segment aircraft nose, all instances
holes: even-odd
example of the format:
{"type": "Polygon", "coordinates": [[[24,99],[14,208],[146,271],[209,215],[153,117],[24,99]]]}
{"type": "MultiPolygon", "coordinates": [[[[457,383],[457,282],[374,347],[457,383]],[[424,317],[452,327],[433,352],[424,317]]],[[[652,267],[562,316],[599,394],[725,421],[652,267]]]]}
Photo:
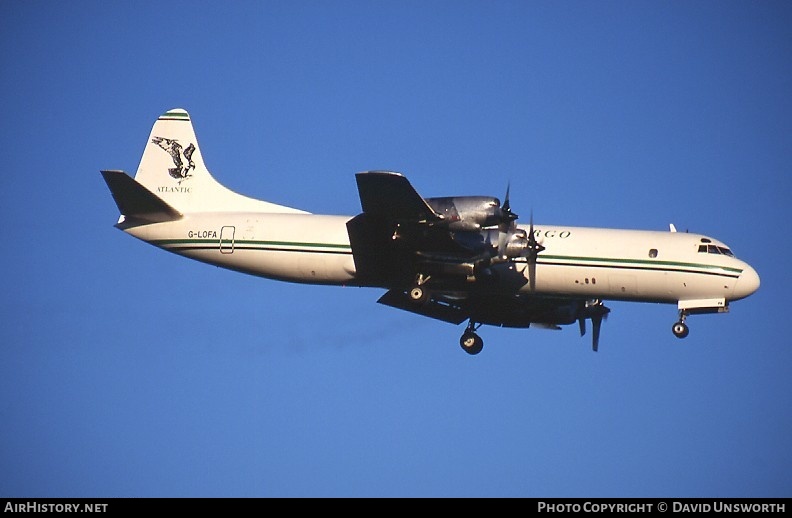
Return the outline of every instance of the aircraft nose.
{"type": "Polygon", "coordinates": [[[760,278],[755,269],[748,265],[746,265],[737,282],[733,294],[733,299],[735,300],[747,297],[757,291],[760,285],[760,278]]]}

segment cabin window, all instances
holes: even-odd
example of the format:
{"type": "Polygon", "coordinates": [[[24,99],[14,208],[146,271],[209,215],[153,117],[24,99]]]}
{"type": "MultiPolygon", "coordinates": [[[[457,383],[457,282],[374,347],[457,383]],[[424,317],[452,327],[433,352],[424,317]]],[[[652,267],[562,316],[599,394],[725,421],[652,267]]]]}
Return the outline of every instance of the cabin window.
{"type": "Polygon", "coordinates": [[[650,249],[649,252],[648,256],[651,258],[656,258],[658,254],[658,250],[656,249],[650,249]]]}

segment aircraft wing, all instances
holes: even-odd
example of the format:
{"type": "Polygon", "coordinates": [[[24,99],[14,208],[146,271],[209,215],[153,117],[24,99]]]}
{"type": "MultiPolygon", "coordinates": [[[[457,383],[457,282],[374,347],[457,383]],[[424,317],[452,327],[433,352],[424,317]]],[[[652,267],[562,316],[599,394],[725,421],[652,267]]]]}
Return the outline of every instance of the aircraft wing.
{"type": "Polygon", "coordinates": [[[593,316],[588,312],[582,313],[578,310],[585,305],[585,301],[581,300],[530,296],[486,294],[472,294],[464,299],[453,299],[445,297],[440,292],[439,297],[430,299],[422,304],[416,304],[405,291],[392,288],[379,299],[378,303],[453,324],[459,324],[469,319],[485,324],[498,326],[519,328],[534,327],[557,330],[563,325],[574,323],[577,317],[583,314],[587,319],[593,316]]]}
{"type": "Polygon", "coordinates": [[[395,222],[435,222],[442,219],[415,190],[406,178],[399,173],[383,171],[369,171],[356,174],[356,178],[363,211],[367,215],[395,222]]]}
{"type": "Polygon", "coordinates": [[[425,228],[443,220],[416,191],[405,177],[399,173],[383,171],[369,171],[356,174],[356,179],[363,212],[351,220],[347,224],[358,280],[365,285],[387,287],[399,284],[409,284],[414,276],[413,265],[421,245],[413,238],[417,228],[425,228]]]}

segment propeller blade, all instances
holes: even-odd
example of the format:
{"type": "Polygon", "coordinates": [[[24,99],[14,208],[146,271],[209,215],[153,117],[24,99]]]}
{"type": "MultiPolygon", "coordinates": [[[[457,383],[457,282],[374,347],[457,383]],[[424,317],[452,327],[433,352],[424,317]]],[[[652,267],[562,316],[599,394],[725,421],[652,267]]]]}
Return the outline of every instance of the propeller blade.
{"type": "Polygon", "coordinates": [[[501,220],[498,226],[499,231],[498,240],[497,254],[500,259],[505,259],[505,250],[508,243],[508,233],[511,229],[513,220],[510,219],[510,207],[509,196],[510,184],[507,184],[506,195],[503,203],[500,208],[500,216],[501,220]]]}
{"type": "Polygon", "coordinates": [[[533,218],[533,213],[532,209],[530,213],[529,226],[529,246],[531,245],[535,245],[536,243],[534,231],[533,218]]]}
{"type": "Polygon", "coordinates": [[[507,185],[504,201],[500,208],[500,216],[501,220],[498,226],[499,232],[497,254],[500,259],[506,260],[506,249],[508,245],[510,236],[516,228],[515,222],[519,217],[511,211],[510,204],[510,181],[507,185]]]}
{"type": "Polygon", "coordinates": [[[586,332],[586,328],[585,317],[581,317],[578,319],[580,330],[580,337],[584,336],[586,332]]]}
{"type": "Polygon", "coordinates": [[[529,256],[528,264],[529,276],[529,285],[531,293],[535,292],[536,286],[535,280],[536,274],[536,260],[534,256],[532,260],[529,256]]]}
{"type": "Polygon", "coordinates": [[[593,332],[592,345],[594,353],[598,351],[598,345],[601,328],[602,320],[602,315],[598,313],[592,316],[593,332]]]}
{"type": "Polygon", "coordinates": [[[507,185],[504,201],[500,208],[500,214],[502,219],[500,226],[501,231],[505,232],[514,228],[513,222],[518,219],[518,215],[512,212],[510,206],[510,181],[507,185]]]}
{"type": "Polygon", "coordinates": [[[529,275],[530,291],[533,293],[535,289],[536,255],[534,251],[535,243],[535,238],[533,222],[533,211],[531,210],[530,214],[529,225],[528,248],[528,257],[529,275]]]}
{"type": "Polygon", "coordinates": [[[502,259],[505,258],[506,252],[506,246],[508,243],[508,233],[502,230],[498,233],[498,257],[502,259]]]}

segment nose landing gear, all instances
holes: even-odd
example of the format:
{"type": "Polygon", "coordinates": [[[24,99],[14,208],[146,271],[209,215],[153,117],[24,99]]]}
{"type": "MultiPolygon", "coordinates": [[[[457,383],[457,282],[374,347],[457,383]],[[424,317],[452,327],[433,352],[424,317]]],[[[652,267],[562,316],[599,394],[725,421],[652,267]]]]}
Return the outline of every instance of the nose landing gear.
{"type": "Polygon", "coordinates": [[[483,341],[475,331],[482,325],[480,324],[477,325],[471,320],[468,325],[466,330],[460,338],[460,345],[464,351],[471,355],[475,355],[481,352],[483,348],[483,341]]]}
{"type": "Polygon", "coordinates": [[[674,335],[678,338],[682,339],[688,336],[689,332],[689,328],[685,323],[688,313],[684,310],[679,310],[680,317],[679,321],[675,323],[672,327],[672,331],[674,335]]]}

